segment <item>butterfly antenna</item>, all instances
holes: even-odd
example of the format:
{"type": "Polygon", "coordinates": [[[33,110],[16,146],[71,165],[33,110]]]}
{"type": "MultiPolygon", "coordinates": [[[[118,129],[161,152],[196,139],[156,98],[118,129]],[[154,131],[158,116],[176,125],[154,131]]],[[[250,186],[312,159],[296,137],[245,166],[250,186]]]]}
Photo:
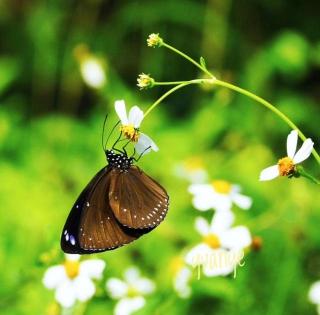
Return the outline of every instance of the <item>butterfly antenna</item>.
{"type": "Polygon", "coordinates": [[[108,115],[107,113],[104,119],[102,133],[101,140],[102,148],[105,152],[104,139],[105,129],[106,123],[108,116],[108,115]]]}
{"type": "MultiPolygon", "coordinates": [[[[119,135],[119,136],[115,142],[112,147],[113,150],[116,150],[115,146],[119,143],[118,142],[122,141],[120,140],[122,136],[122,130],[119,135]]],[[[122,152],[123,151],[117,150],[118,151],[122,152]]]]}
{"type": "MultiPolygon", "coordinates": [[[[103,146],[104,151],[106,151],[107,145],[108,142],[113,132],[118,125],[119,125],[120,121],[120,119],[113,127],[108,136],[105,143],[104,148],[103,146]]],[[[118,142],[121,137],[122,133],[121,131],[120,136],[116,142],[118,142]]],[[[114,143],[113,147],[115,145],[114,143]]]]}

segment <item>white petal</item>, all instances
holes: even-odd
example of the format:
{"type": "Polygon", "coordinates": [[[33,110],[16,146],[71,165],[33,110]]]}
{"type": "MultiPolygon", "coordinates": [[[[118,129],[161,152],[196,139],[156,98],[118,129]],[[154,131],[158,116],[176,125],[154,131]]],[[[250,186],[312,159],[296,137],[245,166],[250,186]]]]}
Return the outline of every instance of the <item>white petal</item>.
{"type": "Polygon", "coordinates": [[[152,151],[150,150],[156,151],[160,150],[159,149],[152,139],[145,134],[144,133],[140,133],[138,141],[135,146],[135,148],[138,154],[146,154],[150,152],[152,151]]]}
{"type": "Polygon", "coordinates": [[[102,274],[106,264],[105,263],[103,260],[97,259],[91,259],[93,260],[88,260],[81,262],[80,267],[80,274],[89,277],[87,278],[91,278],[100,279],[102,276],[102,274]]]}
{"type": "Polygon", "coordinates": [[[71,281],[68,280],[58,287],[55,293],[55,297],[57,302],[62,306],[66,308],[73,306],[76,301],[76,296],[74,288],[71,281]]]}
{"type": "Polygon", "coordinates": [[[232,195],[232,200],[239,208],[247,210],[251,207],[252,203],[252,199],[250,197],[237,193],[232,195]]]}
{"type": "Polygon", "coordinates": [[[154,282],[146,278],[141,278],[137,280],[136,280],[134,284],[134,286],[137,290],[139,292],[143,295],[146,295],[151,293],[155,290],[155,286],[154,282]]]}
{"type": "Polygon", "coordinates": [[[76,254],[65,254],[66,260],[73,261],[79,261],[80,259],[80,255],[76,254]]]}
{"type": "Polygon", "coordinates": [[[189,285],[189,281],[190,281],[192,276],[192,272],[189,268],[185,267],[183,268],[181,268],[175,277],[173,282],[173,286],[179,297],[183,298],[187,298],[190,297],[191,293],[191,289],[189,285]]]}
{"type": "Polygon", "coordinates": [[[300,163],[305,160],[309,157],[313,149],[314,142],[313,144],[313,142],[310,138],[305,140],[302,146],[299,150],[295,155],[293,159],[293,162],[296,164],[300,163]]]}
{"type": "Polygon", "coordinates": [[[264,181],[271,180],[279,176],[279,170],[278,165],[274,165],[274,166],[269,167],[261,171],[260,176],[259,180],[261,181],[264,181]]]}
{"type": "Polygon", "coordinates": [[[94,295],[95,291],[95,286],[92,281],[88,277],[84,276],[78,276],[75,280],[74,278],[73,284],[76,296],[78,300],[84,302],[88,300],[94,295]]]}
{"type": "Polygon", "coordinates": [[[222,211],[216,212],[213,218],[211,223],[210,230],[212,233],[219,234],[229,229],[232,225],[234,221],[234,215],[231,211],[227,210],[229,211],[222,211]]]}
{"type": "Polygon", "coordinates": [[[226,250],[222,249],[219,249],[215,250],[211,250],[211,251],[203,265],[203,274],[208,277],[221,276],[225,276],[233,272],[234,268],[236,265],[236,261],[233,259],[229,259],[230,255],[230,252],[226,250]]]}
{"type": "Polygon", "coordinates": [[[185,258],[185,262],[189,265],[195,268],[197,266],[202,265],[202,264],[205,259],[211,252],[212,251],[211,248],[207,245],[203,243],[200,243],[194,247],[186,254],[185,258]]]}
{"type": "Polygon", "coordinates": [[[212,196],[212,208],[213,208],[218,211],[230,211],[232,206],[232,203],[231,196],[227,195],[217,194],[213,195],[212,196]]]}
{"type": "Polygon", "coordinates": [[[114,312],[115,315],[129,315],[138,310],[142,308],[145,304],[145,300],[143,297],[139,296],[140,297],[129,298],[125,298],[120,300],[115,307],[114,312]]]}
{"type": "Polygon", "coordinates": [[[124,274],[124,278],[127,283],[131,285],[134,285],[135,282],[140,279],[140,272],[138,268],[134,267],[131,267],[127,269],[124,274]]]}
{"type": "Polygon", "coordinates": [[[213,194],[214,192],[214,191],[211,185],[205,184],[193,184],[189,186],[188,189],[189,192],[194,195],[200,195],[213,194]]]}
{"type": "Polygon", "coordinates": [[[144,116],[143,113],[143,111],[137,106],[133,106],[130,110],[128,120],[128,124],[132,125],[136,128],[139,128],[144,116]]]}
{"type": "Polygon", "coordinates": [[[200,211],[206,211],[210,209],[212,209],[213,203],[212,199],[209,198],[211,197],[205,196],[200,196],[198,195],[193,198],[192,203],[195,209],[199,210],[200,211]]]}
{"type": "Polygon", "coordinates": [[[210,227],[208,223],[205,219],[201,217],[197,217],[195,221],[195,228],[198,232],[199,234],[203,236],[208,235],[210,231],[210,227]]]}
{"type": "Polygon", "coordinates": [[[62,265],[57,265],[59,266],[53,266],[47,269],[47,270],[44,275],[43,279],[43,283],[45,287],[49,289],[53,289],[57,287],[68,279],[66,274],[65,269],[62,265]]]}
{"type": "Polygon", "coordinates": [[[120,120],[122,125],[128,125],[128,120],[126,110],[126,106],[124,100],[117,100],[115,103],[115,109],[118,116],[120,120]]]}
{"type": "Polygon", "coordinates": [[[309,297],[310,302],[314,303],[315,304],[320,304],[320,281],[316,281],[311,287],[309,291],[308,297],[309,297]]]}
{"type": "Polygon", "coordinates": [[[123,281],[119,279],[115,278],[111,278],[107,281],[106,286],[106,288],[110,296],[115,299],[119,299],[124,297],[127,295],[128,289],[128,284],[123,281]]]}
{"type": "Polygon", "coordinates": [[[230,249],[242,249],[250,245],[252,240],[251,241],[251,236],[249,230],[244,226],[240,226],[232,228],[230,230],[223,232],[220,236],[220,241],[222,246],[227,248],[230,249]]]}
{"type": "Polygon", "coordinates": [[[294,156],[296,151],[298,139],[298,131],[296,130],[292,130],[288,136],[287,139],[287,156],[291,158],[291,160],[294,156]]]}
{"type": "Polygon", "coordinates": [[[213,190],[211,185],[205,184],[191,184],[188,189],[190,193],[194,195],[193,201],[193,205],[197,210],[204,211],[211,209],[213,205],[213,196],[215,196],[215,194],[213,190]]]}

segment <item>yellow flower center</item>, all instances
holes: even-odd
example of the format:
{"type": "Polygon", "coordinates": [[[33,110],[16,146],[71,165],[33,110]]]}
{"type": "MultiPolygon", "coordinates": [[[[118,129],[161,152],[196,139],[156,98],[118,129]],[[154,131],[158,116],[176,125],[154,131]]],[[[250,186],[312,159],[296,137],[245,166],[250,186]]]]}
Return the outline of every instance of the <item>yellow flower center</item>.
{"type": "Polygon", "coordinates": [[[207,234],[209,235],[205,236],[203,242],[213,249],[217,249],[221,247],[221,244],[219,238],[216,234],[207,234]]]}
{"type": "Polygon", "coordinates": [[[203,163],[201,159],[202,158],[197,157],[193,157],[187,160],[186,160],[184,164],[186,169],[189,171],[195,171],[203,169],[203,163]]]}
{"type": "Polygon", "coordinates": [[[295,170],[295,165],[292,159],[288,157],[284,157],[286,158],[283,158],[278,161],[278,165],[280,176],[287,176],[293,174],[295,170]]]}
{"type": "Polygon", "coordinates": [[[184,266],[184,262],[182,258],[180,257],[176,257],[174,258],[173,258],[170,264],[170,270],[174,275],[178,273],[183,267],[184,266]]]}
{"type": "Polygon", "coordinates": [[[215,191],[222,194],[229,194],[231,191],[231,184],[229,182],[222,180],[216,180],[212,182],[212,185],[215,191]]]}
{"type": "Polygon", "coordinates": [[[80,264],[79,261],[67,260],[66,260],[64,264],[64,266],[67,276],[71,279],[73,279],[78,276],[80,268],[80,264]]]}
{"type": "Polygon", "coordinates": [[[132,125],[122,125],[120,129],[123,133],[125,137],[133,142],[137,142],[139,137],[139,131],[132,125]]]}
{"type": "Polygon", "coordinates": [[[135,297],[139,295],[139,291],[134,287],[133,286],[129,286],[127,296],[130,297],[135,297]]]}

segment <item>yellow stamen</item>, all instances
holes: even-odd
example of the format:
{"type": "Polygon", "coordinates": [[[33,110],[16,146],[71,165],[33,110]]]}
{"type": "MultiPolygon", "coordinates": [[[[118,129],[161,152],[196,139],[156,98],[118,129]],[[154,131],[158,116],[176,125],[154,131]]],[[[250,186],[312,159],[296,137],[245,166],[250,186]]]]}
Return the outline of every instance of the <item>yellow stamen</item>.
{"type": "Polygon", "coordinates": [[[286,158],[283,158],[278,161],[278,165],[280,176],[287,176],[293,174],[295,170],[295,165],[292,159],[288,157],[284,157],[286,158]]]}
{"type": "Polygon", "coordinates": [[[129,286],[127,293],[127,296],[130,297],[135,297],[139,295],[139,291],[134,287],[133,286],[129,286]]]}
{"type": "Polygon", "coordinates": [[[205,236],[203,242],[207,244],[209,246],[214,249],[220,248],[221,246],[221,244],[219,238],[216,234],[207,234],[209,235],[205,236]]]}
{"type": "Polygon", "coordinates": [[[64,264],[64,266],[67,276],[71,279],[73,279],[78,276],[80,268],[80,264],[79,261],[67,260],[66,260],[64,264]]]}
{"type": "Polygon", "coordinates": [[[120,129],[123,133],[125,137],[133,142],[137,142],[139,138],[139,131],[132,125],[122,125],[120,129]]]}
{"type": "Polygon", "coordinates": [[[216,180],[212,182],[212,185],[215,191],[222,194],[229,194],[231,192],[231,188],[232,188],[230,183],[226,181],[222,180],[216,180]]]}

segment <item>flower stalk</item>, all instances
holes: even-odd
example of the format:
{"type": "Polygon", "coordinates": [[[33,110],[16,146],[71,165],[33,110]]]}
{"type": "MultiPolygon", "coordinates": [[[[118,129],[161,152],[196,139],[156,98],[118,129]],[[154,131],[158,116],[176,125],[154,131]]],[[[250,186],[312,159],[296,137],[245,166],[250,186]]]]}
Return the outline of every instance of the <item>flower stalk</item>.
{"type": "MultiPolygon", "coordinates": [[[[197,79],[188,81],[166,82],[155,82],[153,86],[160,85],[177,85],[168,91],[164,94],[149,107],[144,116],[145,117],[147,115],[168,96],[181,88],[191,84],[197,84],[208,83],[227,88],[234,91],[239,93],[252,99],[259,103],[271,111],[276,115],[289,126],[293,129],[298,131],[299,137],[304,141],[306,140],[306,136],[303,133],[291,119],[283,113],[277,108],[269,102],[253,93],[230,83],[226,82],[222,80],[218,80],[206,67],[204,61],[199,63],[189,56],[181,51],[170,45],[164,42],[161,37],[161,45],[158,45],[158,47],[164,47],[170,50],[184,58],[190,62],[203,72],[208,75],[211,79],[197,79]]],[[[313,148],[312,154],[320,166],[320,157],[317,151],[313,148]]]]}

